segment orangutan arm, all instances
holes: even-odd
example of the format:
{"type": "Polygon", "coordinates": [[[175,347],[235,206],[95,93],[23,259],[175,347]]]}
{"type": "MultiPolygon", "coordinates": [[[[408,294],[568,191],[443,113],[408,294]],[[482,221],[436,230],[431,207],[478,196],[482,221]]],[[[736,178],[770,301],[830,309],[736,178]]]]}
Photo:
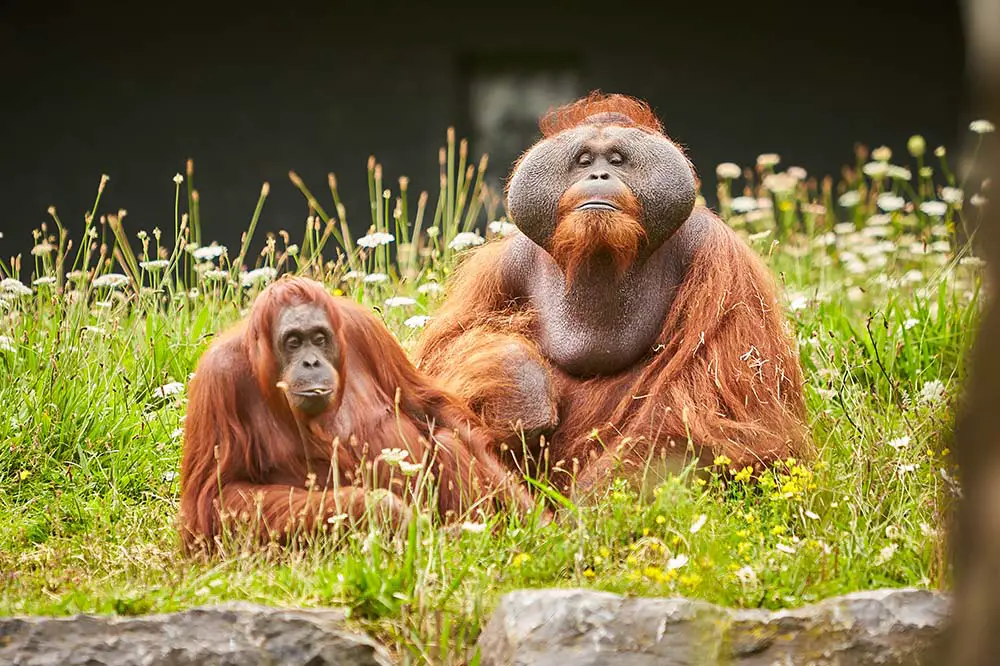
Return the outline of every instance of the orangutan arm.
{"type": "MultiPolygon", "coordinates": [[[[386,418],[380,428],[398,429],[404,425],[413,427],[428,444],[434,441],[436,462],[440,481],[452,487],[441,491],[450,495],[472,491],[473,495],[496,494],[498,499],[525,513],[533,511],[535,505],[531,496],[505,469],[494,456],[491,433],[460,397],[442,386],[440,380],[420,371],[412,364],[388,329],[367,309],[345,300],[341,304],[345,335],[351,339],[364,339],[366,343],[366,356],[358,361],[365,365],[365,371],[374,381],[380,393],[398,398],[399,415],[396,420],[386,418]]],[[[445,503],[455,510],[467,504],[467,498],[446,497],[445,503]]],[[[398,434],[387,430],[380,434],[372,434],[372,440],[391,440],[398,434]]],[[[421,449],[416,457],[424,455],[421,449]]]]}
{"type": "Polygon", "coordinates": [[[451,363],[451,356],[447,350],[451,343],[465,332],[475,328],[501,330],[510,330],[503,317],[514,313],[514,300],[519,296],[524,260],[517,260],[512,252],[518,242],[526,240],[515,236],[491,241],[470,252],[462,261],[446,283],[447,294],[445,300],[432,316],[422,334],[415,351],[416,364],[422,370],[437,374],[443,363],[451,363]]]}
{"type": "Polygon", "coordinates": [[[222,491],[220,513],[224,520],[233,520],[248,527],[263,540],[273,539],[283,543],[293,536],[331,527],[342,521],[349,525],[358,525],[374,515],[377,520],[387,520],[394,529],[399,529],[409,517],[409,511],[404,502],[391,493],[374,495],[361,488],[348,486],[333,490],[314,489],[310,490],[279,484],[255,484],[243,482],[229,484],[222,491]]]}

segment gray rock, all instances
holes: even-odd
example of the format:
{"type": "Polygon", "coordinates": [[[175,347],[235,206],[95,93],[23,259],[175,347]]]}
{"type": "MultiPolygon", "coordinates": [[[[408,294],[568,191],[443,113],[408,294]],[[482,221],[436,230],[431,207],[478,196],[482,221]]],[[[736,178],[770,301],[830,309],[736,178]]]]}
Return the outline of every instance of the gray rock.
{"type": "Polygon", "coordinates": [[[197,608],[171,614],[128,617],[82,615],[58,618],[32,617],[0,618],[0,663],[16,666],[91,666],[112,665],[119,666],[246,665],[299,664],[311,666],[337,665],[350,666],[386,666],[392,663],[385,651],[367,636],[347,629],[342,612],[335,610],[283,610],[241,603],[197,608]]]}
{"type": "Polygon", "coordinates": [[[946,595],[918,589],[878,590],[835,597],[807,607],[785,611],[735,610],[682,598],[632,598],[602,592],[568,589],[517,591],[504,596],[479,639],[483,666],[588,666],[607,663],[622,666],[676,666],[729,664],[735,666],[809,665],[814,666],[913,666],[932,663],[933,652],[946,627],[951,602],[946,595]]]}

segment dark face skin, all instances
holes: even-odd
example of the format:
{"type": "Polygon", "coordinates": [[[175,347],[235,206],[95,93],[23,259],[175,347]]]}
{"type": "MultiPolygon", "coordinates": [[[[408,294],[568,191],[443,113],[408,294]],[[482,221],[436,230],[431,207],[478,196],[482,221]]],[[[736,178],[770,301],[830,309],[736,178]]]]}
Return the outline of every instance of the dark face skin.
{"type": "Polygon", "coordinates": [[[337,370],[342,352],[325,310],[313,304],[287,306],[280,314],[276,323],[274,337],[274,348],[281,379],[287,386],[286,390],[289,400],[293,407],[309,416],[316,416],[329,408],[338,395],[341,378],[337,370]]]}
{"type": "Polygon", "coordinates": [[[631,127],[608,125],[584,125],[541,141],[526,154],[511,178],[508,191],[508,206],[513,221],[526,236],[547,251],[557,223],[557,202],[569,190],[589,207],[614,206],[624,188],[629,188],[638,200],[641,208],[640,222],[647,232],[646,249],[642,256],[648,256],[668,239],[692,213],[696,196],[695,177],[686,159],[677,147],[666,138],[631,127]]]}

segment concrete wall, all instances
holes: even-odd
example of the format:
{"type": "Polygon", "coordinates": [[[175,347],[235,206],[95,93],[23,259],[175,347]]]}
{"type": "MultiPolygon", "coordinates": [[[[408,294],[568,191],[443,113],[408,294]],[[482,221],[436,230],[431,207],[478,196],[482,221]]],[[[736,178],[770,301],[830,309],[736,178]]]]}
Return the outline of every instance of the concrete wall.
{"type": "MultiPolygon", "coordinates": [[[[0,11],[0,89],[5,90],[0,116],[0,257],[30,245],[30,230],[44,220],[46,206],[55,204],[66,222],[79,231],[101,172],[111,175],[105,210],[129,209],[128,228],[172,227],[173,176],[193,156],[205,225],[221,242],[238,243],[264,179],[273,183],[261,229],[298,228],[306,212],[303,200],[286,178],[293,168],[322,196],[328,171],[337,172],[351,220],[361,228],[368,219],[365,162],[374,153],[393,182],[401,173],[410,176],[414,202],[420,188],[437,193],[437,152],[451,123],[468,137],[472,128],[466,88],[472,63],[488,60],[525,65],[566,61],[580,64],[579,90],[621,91],[649,99],[707,177],[721,160],[751,163],[758,153],[773,151],[815,173],[835,172],[852,158],[853,142],[888,143],[901,153],[911,132],[924,132],[929,144],[955,143],[962,127],[963,64],[957,7],[941,2],[892,0],[878,3],[705,3],[683,6],[663,2],[641,13],[622,3],[589,9],[584,4],[479,7],[458,12],[410,3],[270,3],[266,6],[193,4],[115,6],[105,3],[7,3],[0,11]]],[[[509,166],[496,159],[492,171],[501,176],[509,166]]]]}

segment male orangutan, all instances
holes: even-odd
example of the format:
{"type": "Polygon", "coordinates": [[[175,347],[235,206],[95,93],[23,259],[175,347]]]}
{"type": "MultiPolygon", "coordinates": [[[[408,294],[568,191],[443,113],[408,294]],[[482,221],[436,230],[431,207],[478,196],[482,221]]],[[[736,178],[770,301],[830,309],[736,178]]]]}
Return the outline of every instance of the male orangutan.
{"type": "Polygon", "coordinates": [[[303,278],[282,278],[261,291],[247,320],[214,342],[200,360],[190,386],[181,475],[181,515],[183,540],[188,549],[200,542],[210,548],[223,527],[223,516],[251,524],[262,540],[288,541],[288,537],[340,520],[361,521],[368,509],[387,518],[398,528],[411,516],[408,502],[415,492],[437,492],[437,509],[444,517],[456,517],[495,499],[511,500],[520,508],[530,512],[533,499],[490,454],[489,433],[465,405],[415,369],[388,330],[373,314],[350,300],[330,296],[319,283],[303,278]],[[372,507],[370,489],[388,489],[372,507]],[[420,483],[425,471],[433,474],[435,484],[420,483]],[[401,464],[399,450],[385,455],[384,449],[401,449],[409,453],[401,464]]]}
{"type": "Polygon", "coordinates": [[[549,480],[561,489],[592,490],[621,464],[629,477],[654,458],[678,460],[691,444],[697,454],[725,455],[740,467],[807,453],[811,447],[803,426],[802,374],[793,345],[786,333],[772,278],[760,259],[713,213],[696,205],[696,175],[688,159],[668,137],[647,104],[626,96],[594,94],[548,113],[540,122],[543,138],[518,159],[507,184],[507,209],[519,232],[485,244],[468,257],[450,278],[446,300],[421,337],[416,354],[419,367],[442,380],[484,417],[506,449],[509,464],[545,463],[549,480]],[[548,438],[548,451],[538,449],[539,435],[548,438]]]}

